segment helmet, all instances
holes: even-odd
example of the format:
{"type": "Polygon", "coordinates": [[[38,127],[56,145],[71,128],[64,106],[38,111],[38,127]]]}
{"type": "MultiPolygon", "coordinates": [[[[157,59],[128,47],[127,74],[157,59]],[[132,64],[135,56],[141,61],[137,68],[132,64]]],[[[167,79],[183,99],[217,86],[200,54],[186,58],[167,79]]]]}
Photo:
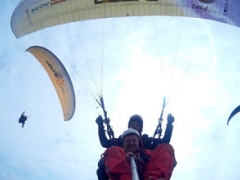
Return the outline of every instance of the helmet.
{"type": "Polygon", "coordinates": [[[140,134],[142,132],[143,126],[143,120],[141,116],[136,114],[132,116],[131,116],[129,121],[128,124],[128,128],[130,128],[130,124],[133,122],[135,122],[139,123],[140,127],[140,134]]]}
{"type": "Polygon", "coordinates": [[[121,137],[123,141],[125,137],[130,134],[134,134],[135,135],[139,138],[140,138],[140,136],[137,130],[130,128],[126,130],[125,130],[122,135],[121,137]]]}

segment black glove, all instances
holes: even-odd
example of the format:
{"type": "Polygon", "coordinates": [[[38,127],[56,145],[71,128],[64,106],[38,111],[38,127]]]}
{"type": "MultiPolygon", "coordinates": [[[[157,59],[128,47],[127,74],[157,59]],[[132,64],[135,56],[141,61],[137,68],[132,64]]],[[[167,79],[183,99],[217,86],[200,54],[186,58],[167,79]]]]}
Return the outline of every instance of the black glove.
{"type": "Polygon", "coordinates": [[[171,113],[167,115],[169,116],[167,118],[168,124],[172,125],[172,124],[174,121],[175,120],[171,113]]]}
{"type": "Polygon", "coordinates": [[[101,115],[97,117],[96,122],[99,126],[103,126],[103,119],[101,115]]]}

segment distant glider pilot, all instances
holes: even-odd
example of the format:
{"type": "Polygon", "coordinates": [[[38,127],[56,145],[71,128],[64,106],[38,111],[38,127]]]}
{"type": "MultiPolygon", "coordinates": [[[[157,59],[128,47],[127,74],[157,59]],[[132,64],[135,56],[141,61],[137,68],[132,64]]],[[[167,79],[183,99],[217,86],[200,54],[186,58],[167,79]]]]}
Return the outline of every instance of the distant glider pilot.
{"type": "Polygon", "coordinates": [[[19,123],[22,123],[22,128],[23,128],[25,124],[25,120],[26,121],[28,117],[26,116],[25,115],[25,110],[21,115],[21,117],[19,119],[19,123]]]}

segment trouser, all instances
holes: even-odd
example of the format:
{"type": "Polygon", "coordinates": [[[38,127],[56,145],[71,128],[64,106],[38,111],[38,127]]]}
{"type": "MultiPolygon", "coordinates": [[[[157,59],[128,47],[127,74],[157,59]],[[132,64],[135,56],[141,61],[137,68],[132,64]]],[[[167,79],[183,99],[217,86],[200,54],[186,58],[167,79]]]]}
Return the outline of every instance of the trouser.
{"type": "MultiPolygon", "coordinates": [[[[171,145],[169,144],[160,144],[153,150],[146,150],[145,153],[146,154],[150,156],[150,158],[145,168],[143,177],[140,177],[140,179],[148,180],[149,179],[156,180],[160,178],[164,178],[165,180],[169,180],[171,176],[175,163],[174,151],[171,145]]],[[[132,176],[131,177],[131,172],[130,161],[128,160],[124,151],[121,147],[114,146],[107,149],[104,154],[104,162],[106,170],[106,172],[108,176],[111,180],[131,180],[132,176]]]]}
{"type": "Polygon", "coordinates": [[[145,153],[151,157],[148,162],[144,171],[144,180],[151,179],[153,180],[161,178],[168,180],[171,178],[172,172],[175,166],[176,166],[176,162],[175,158],[174,151],[173,147],[169,144],[160,144],[153,150],[146,150],[146,152],[145,153]]]}

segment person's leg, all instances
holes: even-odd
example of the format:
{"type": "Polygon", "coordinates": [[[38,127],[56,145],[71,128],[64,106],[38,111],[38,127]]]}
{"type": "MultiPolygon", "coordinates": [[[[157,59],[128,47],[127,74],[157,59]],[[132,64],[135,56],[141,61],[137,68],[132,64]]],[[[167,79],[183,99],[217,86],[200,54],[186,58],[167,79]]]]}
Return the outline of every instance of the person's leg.
{"type": "Polygon", "coordinates": [[[144,179],[147,180],[154,180],[162,178],[166,180],[169,180],[172,174],[173,168],[174,170],[175,162],[174,150],[173,147],[169,144],[160,144],[152,151],[148,151],[145,153],[149,153],[151,157],[149,161],[146,166],[144,173],[144,179]]]}
{"type": "Polygon", "coordinates": [[[123,149],[123,148],[116,146],[114,146],[107,149],[104,154],[104,162],[106,170],[107,176],[108,174],[109,179],[114,180],[130,180],[132,179],[131,172],[130,162],[129,162],[123,149]]]}

